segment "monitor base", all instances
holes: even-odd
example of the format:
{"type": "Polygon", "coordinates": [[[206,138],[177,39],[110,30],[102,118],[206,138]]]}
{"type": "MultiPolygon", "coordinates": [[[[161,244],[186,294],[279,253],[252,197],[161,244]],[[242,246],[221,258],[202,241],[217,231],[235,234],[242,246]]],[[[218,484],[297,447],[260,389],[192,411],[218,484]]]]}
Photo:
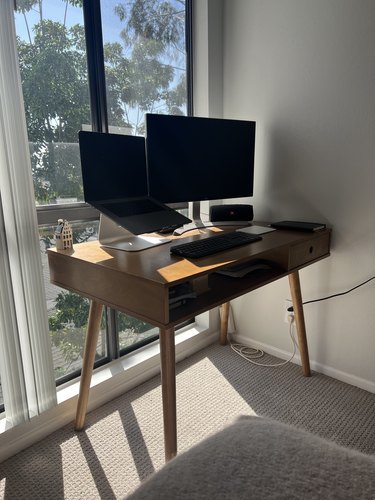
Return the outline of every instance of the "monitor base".
{"type": "MultiPolygon", "coordinates": [[[[187,232],[195,230],[204,229],[210,226],[207,226],[207,223],[203,223],[202,221],[195,221],[193,222],[185,225],[174,230],[173,233],[175,235],[181,235],[187,232]]],[[[211,227],[212,227],[212,223],[208,223],[211,227]]]]}

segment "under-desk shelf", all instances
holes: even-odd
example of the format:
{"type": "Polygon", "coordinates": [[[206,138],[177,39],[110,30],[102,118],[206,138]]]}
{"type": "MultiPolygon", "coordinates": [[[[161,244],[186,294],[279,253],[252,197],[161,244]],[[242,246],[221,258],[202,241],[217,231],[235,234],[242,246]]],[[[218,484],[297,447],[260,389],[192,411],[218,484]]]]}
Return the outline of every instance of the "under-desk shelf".
{"type": "Polygon", "coordinates": [[[211,273],[207,278],[207,289],[198,294],[196,298],[188,299],[186,303],[180,306],[170,310],[170,324],[176,324],[190,318],[207,310],[213,308],[242,295],[274,281],[288,274],[287,271],[277,268],[254,271],[241,278],[237,278],[221,275],[217,273],[211,273]]]}

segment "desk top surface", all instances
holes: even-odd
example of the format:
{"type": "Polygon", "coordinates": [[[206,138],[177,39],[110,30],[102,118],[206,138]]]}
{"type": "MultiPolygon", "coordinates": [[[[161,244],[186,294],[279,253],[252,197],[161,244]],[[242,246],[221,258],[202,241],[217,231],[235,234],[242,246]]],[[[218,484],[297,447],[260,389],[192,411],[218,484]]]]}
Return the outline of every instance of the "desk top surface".
{"type": "Polygon", "coordinates": [[[294,245],[307,244],[324,235],[331,232],[329,228],[318,232],[304,232],[284,230],[276,230],[262,235],[262,239],[258,241],[199,259],[191,260],[171,255],[169,249],[174,243],[186,242],[215,235],[218,230],[206,229],[175,238],[172,242],[137,252],[130,252],[102,247],[98,241],[88,242],[74,245],[73,249],[67,250],[60,250],[52,249],[48,250],[50,265],[57,265],[62,266],[66,263],[75,261],[102,267],[112,271],[126,274],[142,280],[151,281],[162,286],[196,278],[235,263],[239,263],[255,258],[263,258],[268,252],[278,250],[283,251],[283,247],[288,248],[294,245]]]}

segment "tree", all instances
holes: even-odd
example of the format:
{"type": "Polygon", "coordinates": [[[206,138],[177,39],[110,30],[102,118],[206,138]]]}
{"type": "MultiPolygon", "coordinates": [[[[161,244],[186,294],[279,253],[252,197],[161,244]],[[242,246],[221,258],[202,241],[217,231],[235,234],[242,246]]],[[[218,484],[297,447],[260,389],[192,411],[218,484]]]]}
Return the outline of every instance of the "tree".
{"type": "MultiPolygon", "coordinates": [[[[66,364],[63,370],[58,366],[59,375],[63,375],[68,372],[71,365],[76,361],[83,358],[83,353],[89,310],[89,303],[88,299],[74,293],[62,291],[57,295],[54,312],[49,317],[49,327],[52,344],[63,354],[66,364]]],[[[121,313],[118,317],[118,329],[120,332],[125,331],[136,333],[142,333],[148,330],[151,326],[143,321],[121,313]]],[[[101,323],[101,330],[105,330],[105,316],[103,315],[101,323]]],[[[96,358],[100,358],[100,354],[96,353],[96,358]]]]}
{"type": "Polygon", "coordinates": [[[49,325],[52,342],[60,351],[63,355],[67,364],[66,368],[67,372],[72,363],[83,357],[83,350],[85,334],[85,327],[87,323],[89,308],[89,300],[70,292],[60,292],[57,297],[56,301],[54,314],[49,317],[49,325]]]}
{"type": "MultiPolygon", "coordinates": [[[[90,113],[84,27],[79,25],[68,26],[68,5],[81,6],[83,0],[61,0],[65,5],[60,22],[43,18],[43,0],[17,0],[17,10],[23,17],[26,26],[27,38],[18,38],[20,66],[31,152],[33,174],[36,198],[39,203],[48,203],[59,197],[73,197],[79,200],[83,199],[77,135],[83,124],[90,124],[90,113]],[[38,22],[31,28],[28,21],[28,12],[37,10],[39,14],[38,22]]],[[[180,0],[133,0],[116,6],[115,11],[124,27],[119,35],[119,41],[104,44],[108,115],[110,125],[132,128],[134,134],[141,134],[144,129],[144,112],[161,112],[183,114],[186,103],[184,29],[184,3],[180,0]]]]}
{"type": "Polygon", "coordinates": [[[32,42],[19,40],[18,47],[28,132],[31,150],[32,169],[36,199],[41,203],[46,203],[60,196],[68,196],[82,199],[82,183],[78,159],[77,134],[83,123],[90,123],[90,114],[87,81],[86,57],[83,44],[85,30],[80,25],[69,28],[60,23],[43,19],[33,27],[34,37],[32,42]]]}
{"type": "Polygon", "coordinates": [[[137,108],[137,120],[134,126],[137,133],[142,131],[144,112],[163,112],[171,114],[184,114],[186,103],[186,60],[185,37],[185,2],[180,0],[171,1],[155,0],[136,0],[130,3],[121,3],[115,7],[115,11],[124,25],[120,35],[123,42],[124,50],[132,64],[132,70],[131,89],[127,97],[123,102],[129,106],[137,108]]]}

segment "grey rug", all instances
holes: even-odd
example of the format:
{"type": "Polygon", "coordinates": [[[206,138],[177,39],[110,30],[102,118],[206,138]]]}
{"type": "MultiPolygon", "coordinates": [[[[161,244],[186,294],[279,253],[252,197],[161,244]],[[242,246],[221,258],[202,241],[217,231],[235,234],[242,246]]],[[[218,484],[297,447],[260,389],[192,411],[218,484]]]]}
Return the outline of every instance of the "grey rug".
{"type": "MultiPolygon", "coordinates": [[[[291,364],[276,368],[266,368],[253,365],[240,358],[227,346],[213,345],[178,364],[177,387],[178,439],[179,451],[184,451],[205,437],[224,427],[241,414],[267,416],[312,432],[342,445],[375,455],[375,395],[315,372],[311,378],[303,377],[299,366],[291,364]]],[[[164,463],[162,409],[159,377],[156,377],[89,414],[84,432],[76,433],[70,424],[33,446],[0,464],[0,499],[113,499],[122,498],[133,490],[140,482],[164,463]]],[[[267,360],[276,361],[270,355],[267,360]]]]}

